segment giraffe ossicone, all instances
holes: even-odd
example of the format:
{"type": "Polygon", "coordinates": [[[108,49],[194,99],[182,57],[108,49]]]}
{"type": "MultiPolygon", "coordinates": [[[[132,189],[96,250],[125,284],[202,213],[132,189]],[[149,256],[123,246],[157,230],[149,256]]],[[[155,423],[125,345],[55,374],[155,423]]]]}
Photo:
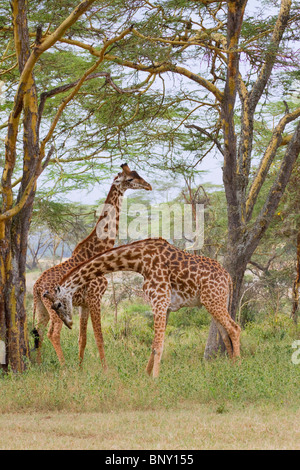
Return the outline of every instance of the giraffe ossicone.
{"type": "Polygon", "coordinates": [[[166,325],[169,313],[185,306],[204,306],[214,319],[224,342],[229,356],[233,358],[240,356],[240,327],[231,317],[229,313],[233,287],[230,275],[217,261],[203,256],[193,255],[172,245],[165,240],[149,238],[118,247],[96,256],[69,271],[60,282],[59,287],[52,295],[52,308],[60,317],[67,316],[72,316],[72,299],[76,293],[92,280],[109,272],[122,271],[132,271],[140,273],[144,278],[143,288],[146,296],[151,304],[154,318],[154,337],[151,354],[146,370],[156,378],[159,374],[159,368],[163,350],[166,325]]]}

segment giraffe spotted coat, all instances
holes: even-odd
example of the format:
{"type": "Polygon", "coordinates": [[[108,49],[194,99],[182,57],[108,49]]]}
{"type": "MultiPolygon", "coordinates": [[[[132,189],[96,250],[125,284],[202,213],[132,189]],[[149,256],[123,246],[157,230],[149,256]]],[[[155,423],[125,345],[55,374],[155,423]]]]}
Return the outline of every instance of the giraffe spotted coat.
{"type": "Polygon", "coordinates": [[[146,239],[115,248],[93,258],[70,271],[61,281],[54,291],[43,293],[52,303],[52,308],[61,316],[70,316],[72,312],[72,296],[90,281],[105,273],[119,271],[134,271],[140,273],[144,278],[143,289],[152,307],[154,318],[154,337],[151,354],[147,367],[147,372],[155,377],[159,375],[159,367],[163,349],[167,318],[170,311],[175,311],[185,306],[204,306],[215,320],[230,357],[240,356],[240,328],[229,315],[228,308],[232,293],[232,282],[229,273],[216,261],[203,256],[193,255],[177,248],[163,239],[146,239]]]}

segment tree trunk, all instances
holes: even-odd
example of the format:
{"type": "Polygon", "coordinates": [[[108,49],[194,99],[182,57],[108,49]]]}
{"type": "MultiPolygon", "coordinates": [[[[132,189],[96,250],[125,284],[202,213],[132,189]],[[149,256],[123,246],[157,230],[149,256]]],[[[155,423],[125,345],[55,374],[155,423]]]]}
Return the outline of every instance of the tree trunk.
{"type": "Polygon", "coordinates": [[[300,232],[299,230],[297,237],[297,251],[296,272],[296,278],[294,282],[293,289],[293,303],[291,317],[296,325],[297,325],[298,321],[298,314],[297,314],[299,303],[299,298],[300,276],[300,232]]]}
{"type": "MultiPolygon", "coordinates": [[[[60,25],[53,33],[46,35],[41,42],[42,31],[40,26],[37,27],[35,45],[30,38],[27,18],[28,0],[11,0],[12,19],[16,56],[20,76],[12,109],[10,113],[7,125],[7,136],[5,142],[5,162],[2,174],[1,186],[2,204],[0,208],[0,351],[3,352],[3,342],[5,346],[5,356],[1,353],[0,361],[2,368],[7,369],[9,365],[16,373],[24,370],[29,356],[28,336],[25,307],[25,292],[26,288],[25,277],[27,243],[37,179],[41,173],[45,169],[54,150],[53,145],[45,158],[45,146],[52,136],[57,122],[60,116],[58,112],[47,135],[39,146],[39,129],[43,108],[38,105],[37,90],[33,70],[36,63],[41,55],[55,44],[65,33],[89,8],[96,0],[90,0],[82,1],[60,25]],[[18,135],[22,127],[23,133],[23,171],[17,197],[14,193],[14,179],[17,162],[17,147],[18,135]]],[[[60,108],[60,113],[76,93],[85,79],[96,66],[90,68],[76,86],[68,101],[64,101],[60,108]]]]}
{"type": "MultiPolygon", "coordinates": [[[[243,278],[247,265],[270,223],[288,182],[295,162],[300,152],[300,121],[297,125],[284,155],[276,178],[255,221],[252,219],[253,208],[257,201],[262,186],[279,147],[286,124],[293,121],[299,117],[299,108],[294,112],[287,112],[276,127],[248,193],[247,192],[251,162],[254,114],[258,103],[268,82],[279,48],[280,42],[288,21],[291,4],[290,0],[282,0],[279,14],[266,55],[266,61],[259,73],[250,93],[239,74],[239,59],[238,44],[246,1],[241,0],[237,1],[229,0],[228,5],[227,40],[227,74],[223,98],[221,104],[221,112],[224,141],[224,156],[223,179],[227,203],[228,223],[228,233],[227,252],[224,266],[231,275],[233,282],[233,297],[230,315],[235,318],[241,293],[243,278]],[[234,113],[237,89],[242,103],[241,130],[238,149],[235,128],[234,113]]],[[[209,336],[209,343],[206,348],[206,355],[211,355],[213,351],[217,349],[219,342],[216,328],[212,326],[209,336]]]]}
{"type": "MultiPolygon", "coordinates": [[[[227,42],[227,71],[226,82],[221,107],[221,112],[224,141],[224,156],[223,179],[227,203],[228,227],[228,232],[227,253],[224,266],[228,271],[232,278],[233,284],[233,295],[231,305],[230,314],[234,318],[240,295],[243,278],[247,263],[243,243],[243,237],[242,216],[241,212],[242,206],[238,190],[237,143],[235,128],[234,114],[237,91],[237,85],[239,70],[239,59],[238,46],[240,34],[246,2],[245,0],[235,1],[229,0],[228,5],[227,42]]],[[[210,328],[208,341],[205,349],[204,358],[208,358],[214,356],[218,350],[225,351],[223,342],[213,321],[210,328]]]]}
{"type": "Polygon", "coordinates": [[[1,295],[0,310],[0,341],[5,342],[5,359],[1,365],[4,370],[7,370],[9,365],[14,372],[21,372],[25,370],[29,357],[29,346],[25,304],[26,285],[25,276],[26,252],[26,244],[29,226],[29,220],[25,214],[21,217],[17,217],[7,223],[6,228],[7,234],[6,238],[1,240],[0,254],[1,262],[1,268],[0,291],[1,295]]]}
{"type": "MultiPolygon", "coordinates": [[[[5,166],[2,176],[2,207],[1,213],[4,218],[0,221],[0,254],[1,276],[0,281],[1,311],[0,340],[5,342],[5,360],[2,366],[5,370],[10,366],[14,372],[21,372],[25,370],[29,355],[29,345],[25,305],[26,283],[26,261],[27,243],[35,191],[35,178],[39,170],[39,135],[37,123],[37,114],[38,106],[36,86],[33,73],[29,72],[26,82],[22,83],[21,78],[13,110],[9,116],[8,131],[5,146],[5,166]],[[20,117],[23,111],[23,173],[17,197],[14,205],[12,178],[16,163],[16,146],[20,117]],[[15,210],[21,204],[21,210],[15,210]]],[[[30,54],[29,35],[27,21],[27,0],[14,0],[11,4],[12,8],[15,45],[18,61],[19,72],[21,77],[30,54]]]]}

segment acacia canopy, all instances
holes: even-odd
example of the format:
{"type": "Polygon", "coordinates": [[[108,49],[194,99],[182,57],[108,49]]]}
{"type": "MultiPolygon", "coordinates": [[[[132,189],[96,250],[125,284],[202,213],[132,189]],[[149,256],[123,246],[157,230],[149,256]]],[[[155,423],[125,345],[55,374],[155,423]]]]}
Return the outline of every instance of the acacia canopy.
{"type": "Polygon", "coordinates": [[[21,356],[28,356],[28,344],[25,306],[25,263],[27,238],[38,179],[47,175],[55,189],[90,182],[90,176],[102,174],[116,156],[125,155],[137,163],[176,172],[193,173],[204,156],[216,152],[223,158],[223,179],[227,202],[228,240],[225,264],[235,284],[234,315],[246,266],[270,223],[289,179],[300,148],[300,104],[286,93],[299,78],[299,58],[297,54],[297,42],[299,38],[299,1],[264,1],[265,9],[254,11],[246,0],[230,1],[195,0],[137,1],[83,1],[74,8],[74,1],[14,1],[2,3],[0,11],[1,77],[5,85],[6,102],[2,105],[0,130],[5,142],[5,152],[0,156],[2,164],[0,230],[0,337],[4,338],[11,362],[16,370],[23,369],[21,356]],[[277,169],[263,206],[256,210],[269,170],[275,162],[277,169]]]}

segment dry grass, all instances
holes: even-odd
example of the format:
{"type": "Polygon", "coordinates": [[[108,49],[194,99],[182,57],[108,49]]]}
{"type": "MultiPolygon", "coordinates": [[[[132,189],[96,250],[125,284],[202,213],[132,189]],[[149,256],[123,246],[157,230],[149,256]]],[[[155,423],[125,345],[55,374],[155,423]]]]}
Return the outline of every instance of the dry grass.
{"type": "Polygon", "coordinates": [[[1,432],[0,449],[33,449],[68,449],[135,450],[144,449],[149,450],[242,449],[300,449],[300,411],[291,409],[274,410],[270,407],[249,406],[245,409],[232,408],[221,410],[210,405],[183,405],[179,410],[142,411],[102,413],[84,413],[80,414],[61,412],[28,414],[24,413],[0,415],[0,426],[1,432]]]}
{"type": "Polygon", "coordinates": [[[263,449],[300,449],[300,366],[292,363],[293,341],[299,338],[299,331],[291,327],[291,321],[285,317],[267,318],[264,323],[247,325],[242,334],[242,362],[234,365],[224,356],[209,362],[202,360],[208,328],[200,314],[186,318],[184,313],[172,317],[168,326],[164,355],[159,380],[155,381],[146,376],[145,371],[153,336],[153,326],[143,305],[126,305],[116,326],[111,315],[104,316],[103,323],[108,372],[103,374],[90,323],[84,363],[82,368],[78,368],[78,317],[74,317],[74,327],[72,332],[64,328],[62,332],[62,344],[66,359],[66,366],[61,369],[49,340],[45,338],[43,353],[44,360],[41,367],[32,362],[24,374],[18,375],[11,373],[0,376],[0,449],[77,449],[124,450],[263,449]]]}

